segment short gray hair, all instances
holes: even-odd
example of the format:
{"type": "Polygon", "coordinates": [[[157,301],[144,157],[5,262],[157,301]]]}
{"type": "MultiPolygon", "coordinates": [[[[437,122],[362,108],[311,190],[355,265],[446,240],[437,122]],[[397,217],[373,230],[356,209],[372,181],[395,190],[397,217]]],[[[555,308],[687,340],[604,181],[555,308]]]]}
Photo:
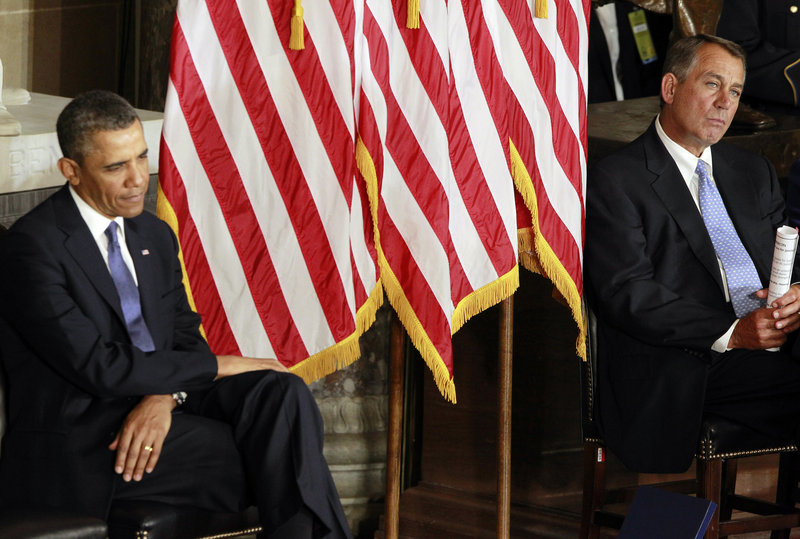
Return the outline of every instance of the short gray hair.
{"type": "Polygon", "coordinates": [[[663,74],[671,73],[675,75],[679,82],[684,82],[695,65],[700,47],[707,43],[716,44],[722,47],[732,56],[740,60],[746,73],[746,53],[741,46],[731,41],[715,36],[704,34],[699,34],[682,38],[673,43],[667,52],[663,68],[663,74]]]}

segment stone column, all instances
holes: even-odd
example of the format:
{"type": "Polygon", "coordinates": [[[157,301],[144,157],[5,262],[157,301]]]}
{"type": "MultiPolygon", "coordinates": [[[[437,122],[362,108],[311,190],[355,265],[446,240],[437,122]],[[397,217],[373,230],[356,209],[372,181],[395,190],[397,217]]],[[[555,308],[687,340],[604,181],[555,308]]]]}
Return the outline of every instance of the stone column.
{"type": "Polygon", "coordinates": [[[347,517],[355,536],[371,537],[377,528],[378,517],[383,511],[383,500],[385,489],[385,469],[387,430],[387,373],[391,312],[385,304],[379,311],[374,326],[359,340],[363,357],[347,368],[339,371],[311,385],[311,390],[318,402],[325,426],[325,442],[324,453],[329,465],[347,517]]]}

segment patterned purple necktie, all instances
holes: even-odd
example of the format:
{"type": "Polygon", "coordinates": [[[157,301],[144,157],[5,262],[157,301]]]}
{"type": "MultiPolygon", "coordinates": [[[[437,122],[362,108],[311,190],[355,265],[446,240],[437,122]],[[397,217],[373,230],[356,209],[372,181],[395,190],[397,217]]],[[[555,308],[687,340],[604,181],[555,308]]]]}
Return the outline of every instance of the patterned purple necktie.
{"type": "Polygon", "coordinates": [[[755,292],[763,287],[752,260],[742,243],[731,220],[718,190],[708,174],[704,160],[698,160],[696,170],[699,180],[699,200],[702,216],[716,252],[722,263],[725,273],[732,304],[737,317],[741,318],[758,308],[764,306],[765,301],[755,297],[755,292]]]}
{"type": "Polygon", "coordinates": [[[118,223],[112,221],[105,231],[108,241],[108,261],[110,272],[118,293],[128,332],[132,343],[143,351],[147,352],[156,350],[153,341],[142,315],[138,288],[128,267],[123,260],[117,236],[118,223]]]}

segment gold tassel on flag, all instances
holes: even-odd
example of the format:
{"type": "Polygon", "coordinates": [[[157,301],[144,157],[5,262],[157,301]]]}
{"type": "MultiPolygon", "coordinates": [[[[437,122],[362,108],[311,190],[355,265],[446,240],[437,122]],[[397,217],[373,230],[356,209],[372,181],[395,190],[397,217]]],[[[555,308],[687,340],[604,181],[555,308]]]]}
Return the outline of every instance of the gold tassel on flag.
{"type": "Polygon", "coordinates": [[[419,20],[420,0],[407,0],[407,28],[412,29],[418,29],[420,25],[419,20]]]}
{"type": "Polygon", "coordinates": [[[294,7],[292,11],[291,24],[291,31],[289,43],[289,49],[294,50],[304,50],[304,33],[303,10],[301,3],[301,0],[295,0],[294,7]]]}
{"type": "Polygon", "coordinates": [[[547,0],[535,0],[535,18],[548,18],[548,7],[547,0]]]}

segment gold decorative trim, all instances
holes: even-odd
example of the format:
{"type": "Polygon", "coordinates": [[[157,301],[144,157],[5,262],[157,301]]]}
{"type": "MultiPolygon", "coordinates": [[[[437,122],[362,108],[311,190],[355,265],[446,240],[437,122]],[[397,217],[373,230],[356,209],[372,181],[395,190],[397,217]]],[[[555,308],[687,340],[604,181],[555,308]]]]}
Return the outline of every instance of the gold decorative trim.
{"type": "Polygon", "coordinates": [[[204,536],[197,539],[222,539],[241,536],[246,535],[251,535],[259,533],[262,531],[262,526],[257,526],[259,527],[255,527],[234,532],[220,534],[209,536],[204,536]]]}
{"type": "Polygon", "coordinates": [[[701,440],[701,450],[694,456],[698,459],[706,461],[717,459],[724,459],[744,457],[765,454],[788,452],[793,452],[798,450],[797,445],[788,445],[784,446],[753,450],[726,452],[728,453],[711,453],[711,440],[701,440]]]}
{"type": "Polygon", "coordinates": [[[791,78],[788,74],[788,70],[790,69],[800,62],[800,58],[787,66],[783,71],[784,76],[789,84],[792,91],[793,96],[794,106],[798,106],[798,97],[797,90],[791,78]]]}

